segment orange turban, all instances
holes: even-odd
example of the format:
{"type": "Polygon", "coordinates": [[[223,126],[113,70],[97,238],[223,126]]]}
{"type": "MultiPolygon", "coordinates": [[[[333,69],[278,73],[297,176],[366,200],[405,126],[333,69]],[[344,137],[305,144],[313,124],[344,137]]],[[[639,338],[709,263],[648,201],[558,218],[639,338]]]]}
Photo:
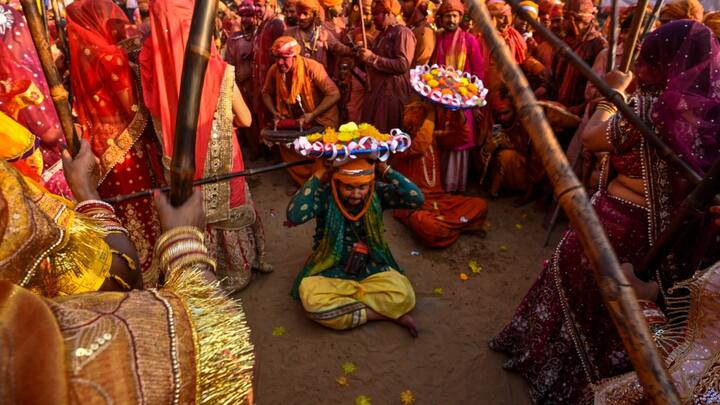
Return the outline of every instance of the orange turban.
{"type": "Polygon", "coordinates": [[[283,57],[289,57],[299,55],[301,48],[299,44],[295,38],[288,36],[282,36],[275,40],[271,48],[272,55],[283,57]]]}
{"type": "Polygon", "coordinates": [[[322,5],[327,8],[334,8],[342,6],[343,0],[322,0],[322,5]]]}
{"type": "Polygon", "coordinates": [[[373,14],[384,13],[392,14],[396,16],[401,13],[401,8],[400,3],[396,0],[377,0],[373,7],[373,14]]]}
{"type": "Polygon", "coordinates": [[[300,0],[296,1],[297,8],[300,9],[309,10],[318,13],[320,12],[321,7],[320,3],[316,0],[300,0]]]}
{"type": "Polygon", "coordinates": [[[664,22],[682,19],[689,19],[697,21],[703,21],[704,9],[701,3],[697,0],[675,0],[665,5],[660,12],[660,20],[664,22]]]}
{"type": "Polygon", "coordinates": [[[465,10],[463,3],[459,0],[444,0],[438,10],[437,14],[440,16],[444,14],[456,11],[463,15],[465,10]]]}
{"type": "Polygon", "coordinates": [[[594,4],[592,0],[568,0],[565,6],[565,13],[573,13],[580,16],[587,16],[594,17],[596,9],[594,4]]]}
{"type": "Polygon", "coordinates": [[[333,175],[333,179],[345,184],[353,186],[357,186],[369,183],[373,181],[375,177],[375,164],[366,159],[359,158],[350,160],[346,163],[339,167],[333,175]]]}
{"type": "Polygon", "coordinates": [[[707,14],[704,20],[704,24],[709,27],[718,38],[720,38],[720,11],[715,11],[707,14]]]}

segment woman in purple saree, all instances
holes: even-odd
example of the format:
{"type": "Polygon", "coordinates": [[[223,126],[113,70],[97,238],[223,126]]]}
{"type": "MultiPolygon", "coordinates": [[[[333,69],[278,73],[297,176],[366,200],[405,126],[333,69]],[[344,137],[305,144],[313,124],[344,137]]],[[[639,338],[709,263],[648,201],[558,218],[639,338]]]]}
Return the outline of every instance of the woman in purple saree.
{"type": "MultiPolygon", "coordinates": [[[[587,258],[574,231],[570,229],[565,234],[537,280],[526,295],[509,324],[490,343],[491,348],[511,354],[504,367],[520,372],[529,383],[531,399],[535,402],[576,404],[591,400],[588,388],[602,379],[629,371],[632,366],[602,299],[587,258]]],[[[702,175],[720,155],[720,45],[710,30],[701,24],[686,19],[665,25],[649,35],[643,44],[636,70],[639,89],[627,100],[638,115],[695,170],[702,175]]],[[[582,136],[584,146],[594,152],[609,152],[604,162],[600,189],[592,196],[592,202],[619,260],[637,266],[661,232],[665,229],[682,200],[692,188],[656,152],[612,105],[606,102],[596,110],[582,136]]],[[[696,233],[696,239],[687,238],[687,246],[677,246],[653,277],[663,287],[686,278],[707,263],[706,252],[719,252],[714,238],[702,238],[696,233]]],[[[624,91],[632,76],[613,71],[606,79],[617,91],[624,91]]]]}

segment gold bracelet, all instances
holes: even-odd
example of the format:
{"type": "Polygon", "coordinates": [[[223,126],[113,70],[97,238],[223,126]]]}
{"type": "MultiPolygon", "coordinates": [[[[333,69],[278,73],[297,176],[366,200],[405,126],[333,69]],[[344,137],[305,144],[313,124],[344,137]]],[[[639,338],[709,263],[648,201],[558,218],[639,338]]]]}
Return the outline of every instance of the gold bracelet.
{"type": "Polygon", "coordinates": [[[164,274],[166,274],[166,279],[170,277],[175,272],[190,267],[197,265],[207,265],[214,274],[216,271],[216,262],[207,255],[205,254],[194,254],[185,257],[179,258],[175,261],[170,264],[170,266],[163,268],[164,274]]]}
{"type": "Polygon", "coordinates": [[[198,241],[183,241],[173,245],[169,247],[162,251],[160,258],[160,262],[163,267],[177,257],[190,253],[199,253],[206,254],[208,253],[207,249],[204,244],[200,244],[198,241]]]}
{"type": "Polygon", "coordinates": [[[167,243],[173,239],[185,238],[192,237],[203,243],[204,243],[204,235],[197,227],[191,226],[185,226],[181,227],[174,228],[162,234],[158,239],[156,243],[156,251],[162,250],[167,243]]]}

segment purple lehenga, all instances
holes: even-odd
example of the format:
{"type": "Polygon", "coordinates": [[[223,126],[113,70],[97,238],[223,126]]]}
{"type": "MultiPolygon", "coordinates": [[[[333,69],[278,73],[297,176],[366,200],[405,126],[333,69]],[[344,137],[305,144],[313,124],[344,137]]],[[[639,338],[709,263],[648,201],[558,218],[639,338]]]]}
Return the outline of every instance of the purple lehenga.
{"type": "MultiPolygon", "coordinates": [[[[490,343],[491,348],[511,355],[504,367],[520,372],[528,381],[532,402],[568,404],[582,403],[592,399],[588,388],[602,379],[630,371],[632,366],[603,301],[577,234],[572,229],[566,232],[541,274],[524,298],[511,321],[490,343]]],[[[645,40],[638,64],[638,80],[641,88],[629,101],[635,112],[677,151],[682,152],[687,162],[700,173],[704,173],[720,154],[718,139],[720,103],[719,45],[707,28],[683,19],[655,32],[645,40]],[[691,126],[686,119],[689,115],[698,121],[691,126]]],[[[620,261],[638,265],[662,230],[666,227],[679,203],[690,191],[679,175],[658,156],[619,113],[609,120],[607,136],[614,149],[605,160],[603,178],[613,171],[629,177],[642,179],[645,188],[646,208],[609,195],[602,180],[600,189],[592,198],[592,203],[620,261]]],[[[697,249],[690,249],[686,246],[677,247],[656,274],[663,287],[690,275],[703,264],[701,258],[707,246],[692,240],[697,249]]]]}

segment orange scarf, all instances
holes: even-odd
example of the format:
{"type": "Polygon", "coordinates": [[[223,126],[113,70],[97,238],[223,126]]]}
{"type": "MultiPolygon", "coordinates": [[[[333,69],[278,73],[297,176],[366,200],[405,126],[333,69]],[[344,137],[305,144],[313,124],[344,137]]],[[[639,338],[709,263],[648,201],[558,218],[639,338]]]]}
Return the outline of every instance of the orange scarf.
{"type": "Polygon", "coordinates": [[[307,77],[305,61],[304,57],[298,55],[295,59],[292,73],[291,88],[287,89],[286,74],[277,70],[275,77],[277,93],[276,104],[276,109],[280,114],[290,116],[290,106],[298,103],[298,97],[301,97],[301,107],[304,112],[310,112],[314,111],[316,107],[312,92],[312,81],[307,77]]]}

